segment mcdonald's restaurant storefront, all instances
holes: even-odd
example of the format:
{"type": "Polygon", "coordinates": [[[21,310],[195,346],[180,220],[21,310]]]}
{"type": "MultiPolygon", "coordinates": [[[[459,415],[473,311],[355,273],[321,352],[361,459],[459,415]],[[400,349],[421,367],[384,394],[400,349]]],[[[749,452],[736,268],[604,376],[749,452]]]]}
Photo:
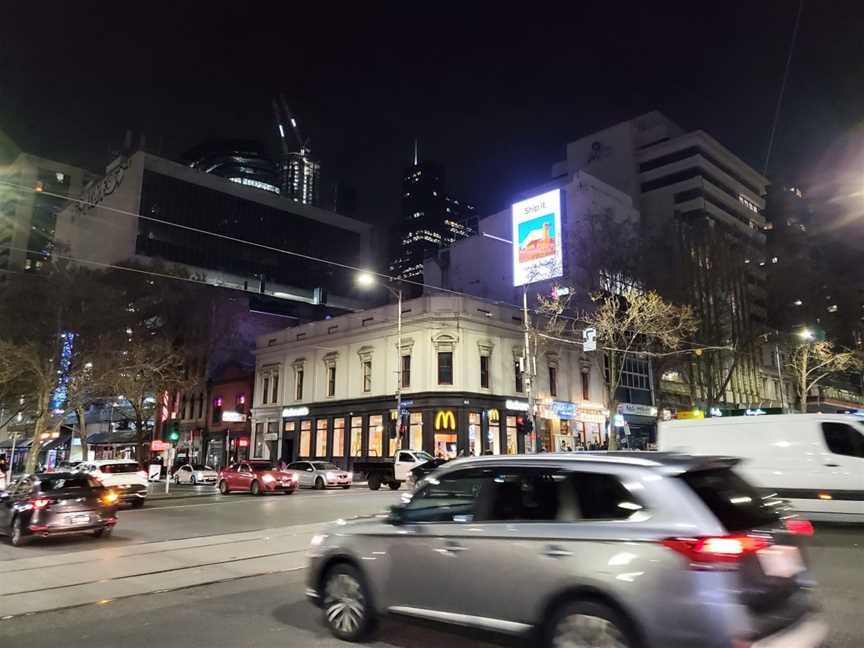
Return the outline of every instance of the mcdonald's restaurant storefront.
{"type": "Polygon", "coordinates": [[[316,403],[300,407],[287,407],[282,410],[282,436],[279,446],[279,458],[287,462],[305,459],[325,459],[349,470],[354,462],[390,458],[398,449],[422,449],[437,457],[449,458],[485,454],[513,454],[535,451],[533,435],[517,434],[516,419],[527,410],[528,402],[489,395],[460,392],[408,394],[402,400],[402,425],[397,422],[395,397],[316,403]]]}

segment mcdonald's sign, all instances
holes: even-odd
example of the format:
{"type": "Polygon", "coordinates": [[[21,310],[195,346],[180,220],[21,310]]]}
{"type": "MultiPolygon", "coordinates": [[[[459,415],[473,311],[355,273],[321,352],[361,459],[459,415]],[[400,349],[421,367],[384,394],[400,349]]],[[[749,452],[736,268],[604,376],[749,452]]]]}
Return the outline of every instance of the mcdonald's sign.
{"type": "Polygon", "coordinates": [[[434,428],[436,431],[445,430],[456,430],[456,423],[455,416],[452,410],[439,410],[436,414],[434,422],[434,428]]]}

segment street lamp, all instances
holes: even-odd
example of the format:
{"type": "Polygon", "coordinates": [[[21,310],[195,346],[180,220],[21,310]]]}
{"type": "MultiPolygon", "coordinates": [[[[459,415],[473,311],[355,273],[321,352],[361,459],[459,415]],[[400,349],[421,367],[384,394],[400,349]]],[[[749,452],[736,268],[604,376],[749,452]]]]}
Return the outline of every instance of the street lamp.
{"type": "Polygon", "coordinates": [[[804,328],[798,332],[798,336],[805,340],[813,340],[815,336],[813,332],[808,328],[804,328]]]}
{"type": "MultiPolygon", "coordinates": [[[[402,335],[402,292],[401,288],[395,289],[388,285],[382,284],[387,290],[397,298],[397,358],[396,367],[397,383],[396,390],[397,412],[397,420],[399,427],[397,430],[397,436],[401,433],[402,417],[401,407],[402,377],[401,357],[402,335]]],[[[356,281],[358,285],[364,288],[369,288],[374,287],[377,283],[375,275],[367,271],[362,271],[356,275],[356,281]]]]}

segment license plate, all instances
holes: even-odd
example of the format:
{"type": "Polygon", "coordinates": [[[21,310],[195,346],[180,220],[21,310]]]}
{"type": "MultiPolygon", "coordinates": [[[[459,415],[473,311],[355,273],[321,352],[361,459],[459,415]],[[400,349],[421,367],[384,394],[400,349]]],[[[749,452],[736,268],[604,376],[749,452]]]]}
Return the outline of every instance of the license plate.
{"type": "Polygon", "coordinates": [[[804,571],[805,567],[798,547],[783,545],[776,545],[759,550],[756,554],[764,573],[768,576],[786,578],[792,577],[804,571]]]}
{"type": "Polygon", "coordinates": [[[88,524],[90,521],[90,516],[87,514],[83,514],[79,515],[71,515],[68,522],[72,525],[88,524]]]}

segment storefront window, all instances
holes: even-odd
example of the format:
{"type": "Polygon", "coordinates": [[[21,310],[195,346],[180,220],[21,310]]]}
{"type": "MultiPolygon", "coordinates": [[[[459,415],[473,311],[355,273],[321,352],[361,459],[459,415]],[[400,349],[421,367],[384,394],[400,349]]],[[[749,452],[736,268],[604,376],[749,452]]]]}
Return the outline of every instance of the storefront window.
{"type": "Polygon", "coordinates": [[[496,455],[501,453],[500,442],[500,415],[498,409],[489,410],[488,419],[488,426],[486,438],[486,449],[496,455]]]}
{"type": "Polygon", "coordinates": [[[480,412],[469,412],[468,441],[468,456],[479,456],[481,453],[481,416],[480,412]]]}
{"type": "Polygon", "coordinates": [[[300,444],[300,449],[299,456],[304,457],[311,457],[311,420],[307,420],[301,421],[300,444]]]}
{"type": "Polygon", "coordinates": [[[374,415],[369,417],[369,424],[368,457],[383,457],[383,438],[384,428],[382,415],[374,415]]]}
{"type": "Polygon", "coordinates": [[[327,453],[327,437],[329,420],[325,418],[323,419],[318,419],[316,423],[316,431],[315,454],[316,457],[324,457],[327,453]]]}
{"type": "Polygon", "coordinates": [[[296,425],[295,421],[285,421],[284,426],[284,432],[287,433],[291,433],[295,432],[296,426],[296,425]]]}
{"type": "Polygon", "coordinates": [[[400,450],[402,443],[402,439],[399,428],[400,424],[398,420],[395,420],[390,423],[395,427],[391,428],[395,431],[396,436],[391,438],[391,433],[387,433],[387,444],[388,448],[387,457],[392,457],[399,448],[400,450]]]}
{"type": "Polygon", "coordinates": [[[436,432],[434,439],[434,451],[435,457],[440,458],[451,459],[457,457],[457,436],[455,433],[441,432],[436,432]]]}
{"type": "Polygon", "coordinates": [[[423,450],[423,417],[422,412],[412,412],[410,415],[410,448],[416,450],[423,450]]]}
{"type": "Polygon", "coordinates": [[[332,454],[333,457],[340,457],[344,456],[345,428],[345,418],[335,418],[334,422],[332,454]]]}
{"type": "Polygon", "coordinates": [[[261,457],[263,453],[264,437],[264,423],[255,423],[253,445],[255,454],[252,456],[261,457]]]}
{"type": "Polygon", "coordinates": [[[516,416],[506,416],[506,454],[518,454],[516,423],[516,416]]]}
{"type": "Polygon", "coordinates": [[[363,418],[359,416],[351,418],[351,433],[350,444],[351,446],[350,453],[352,457],[357,457],[362,456],[362,426],[363,418]]]}

